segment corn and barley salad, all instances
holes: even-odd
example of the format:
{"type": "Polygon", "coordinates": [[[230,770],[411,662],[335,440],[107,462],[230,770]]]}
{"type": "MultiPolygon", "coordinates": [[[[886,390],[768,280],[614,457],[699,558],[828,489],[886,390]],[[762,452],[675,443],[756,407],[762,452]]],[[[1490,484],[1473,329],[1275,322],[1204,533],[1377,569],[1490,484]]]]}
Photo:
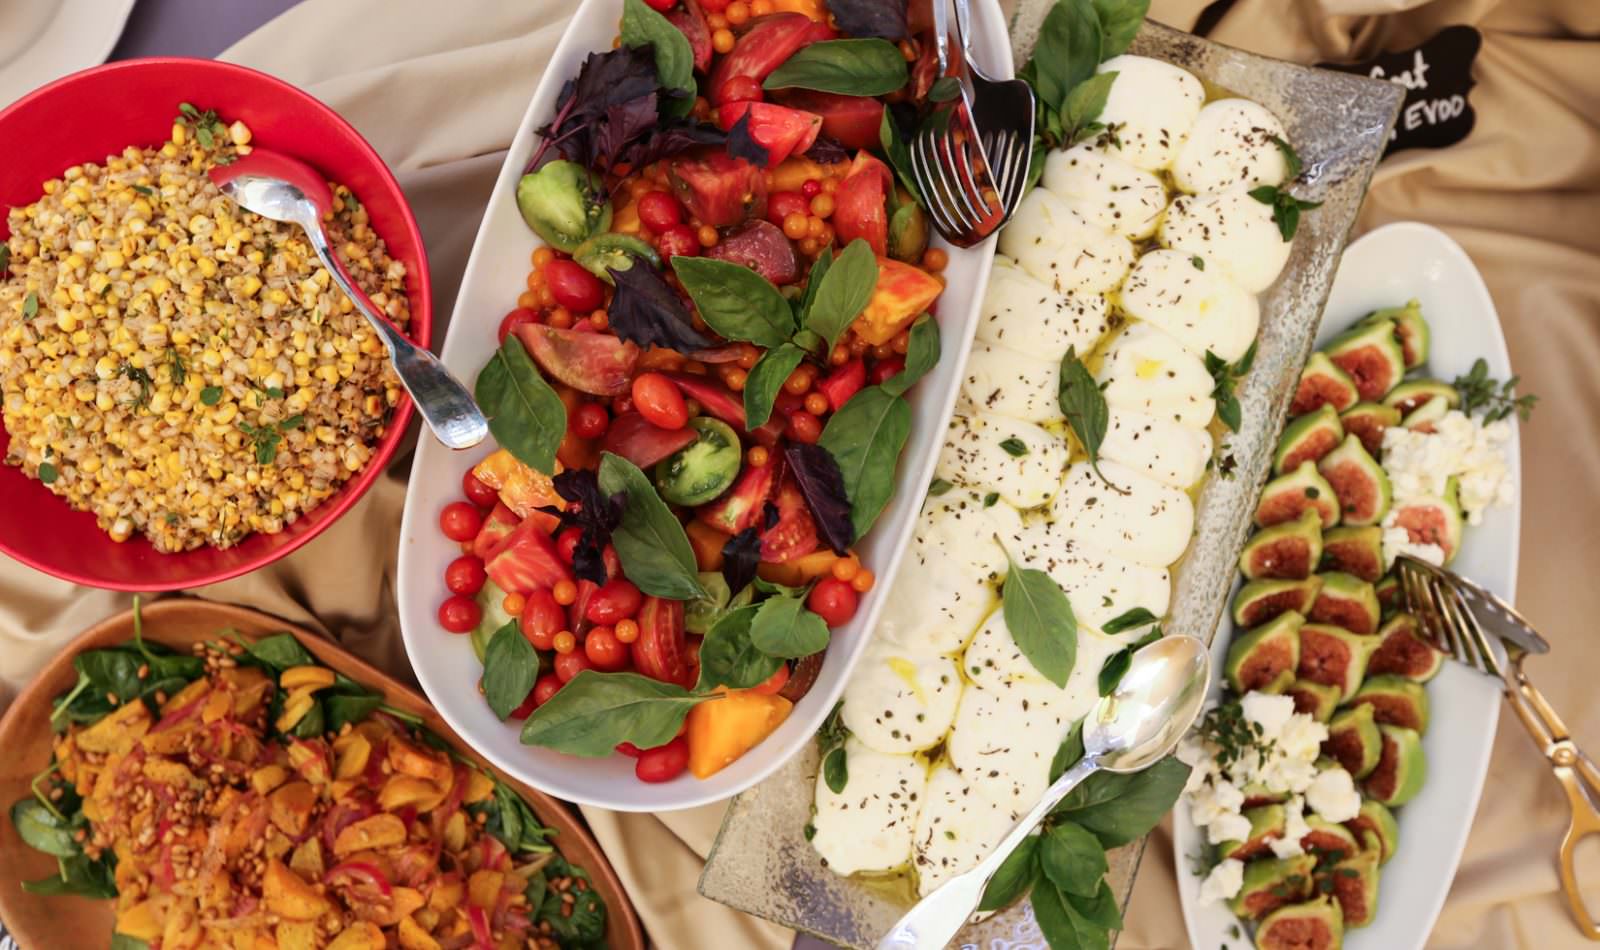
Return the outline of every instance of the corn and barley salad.
{"type": "MultiPolygon", "coordinates": [[[[184,104],[167,143],[158,148],[128,148],[101,164],[76,165],[45,185],[38,202],[10,210],[9,273],[0,261],[0,388],[10,444],[5,460],[38,479],[75,508],[90,511],[116,542],[142,531],[160,552],[231,546],[252,532],[277,532],[325,499],[368,462],[400,391],[381,342],[321,267],[300,230],[244,211],[227,200],[205,174],[208,168],[249,151],[250,130],[184,104]]],[[[358,199],[337,185],[329,238],[372,301],[403,328],[409,317],[404,265],[390,258],[358,199]]]]}

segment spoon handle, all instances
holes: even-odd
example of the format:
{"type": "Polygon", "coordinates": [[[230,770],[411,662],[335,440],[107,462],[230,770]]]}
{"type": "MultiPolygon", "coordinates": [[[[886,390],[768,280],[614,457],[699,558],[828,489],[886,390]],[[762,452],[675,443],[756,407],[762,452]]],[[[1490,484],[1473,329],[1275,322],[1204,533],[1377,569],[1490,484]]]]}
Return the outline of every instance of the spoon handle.
{"type": "Polygon", "coordinates": [[[334,253],[320,227],[305,227],[306,232],[314,250],[335,281],[382,338],[395,371],[428,426],[441,443],[452,449],[466,449],[478,444],[488,435],[488,423],[469,392],[429,350],[415,345],[374,309],[366,295],[355,286],[343,264],[334,253]]]}
{"type": "Polygon", "coordinates": [[[1047,814],[1074,788],[1100,768],[1098,760],[1086,756],[1062,775],[1043,795],[1031,810],[1020,819],[986,858],[969,870],[952,878],[923,898],[901,918],[877,946],[877,950],[943,950],[967,921],[980,902],[988,883],[1007,858],[1034,830],[1047,814]]]}

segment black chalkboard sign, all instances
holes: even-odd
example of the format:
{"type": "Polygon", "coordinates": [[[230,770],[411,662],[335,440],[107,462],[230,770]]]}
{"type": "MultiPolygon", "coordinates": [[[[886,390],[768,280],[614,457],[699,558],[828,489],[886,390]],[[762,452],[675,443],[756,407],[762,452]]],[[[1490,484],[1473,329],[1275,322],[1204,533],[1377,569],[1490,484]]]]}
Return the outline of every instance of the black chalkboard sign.
{"type": "Polygon", "coordinates": [[[1460,141],[1472,131],[1476,117],[1468,97],[1473,84],[1472,65],[1483,41],[1480,33],[1469,25],[1450,26],[1419,46],[1401,51],[1384,53],[1360,63],[1319,63],[1320,67],[1387,80],[1405,88],[1407,92],[1385,155],[1411,148],[1442,148],[1460,141]]]}

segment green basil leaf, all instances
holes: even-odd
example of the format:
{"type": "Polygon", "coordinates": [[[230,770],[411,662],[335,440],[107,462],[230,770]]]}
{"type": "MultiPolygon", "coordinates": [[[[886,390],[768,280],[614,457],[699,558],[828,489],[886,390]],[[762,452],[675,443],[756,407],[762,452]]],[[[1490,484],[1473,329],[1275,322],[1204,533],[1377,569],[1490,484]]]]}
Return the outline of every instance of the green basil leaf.
{"type": "Polygon", "coordinates": [[[491,637],[485,651],[483,680],[484,694],[490,708],[502,722],[526,700],[536,681],[539,668],[539,659],[532,645],[522,634],[518,621],[510,621],[499,628],[491,637]]]}
{"type": "Polygon", "coordinates": [[[691,600],[708,596],[698,579],[695,559],[682,524],[661,499],[649,478],[634,464],[607,451],[602,457],[598,475],[599,484],[607,498],[621,492],[626,496],[621,522],[613,532],[612,539],[626,577],[647,594],[681,600],[691,600]]]}
{"type": "Polygon", "coordinates": [[[1092,897],[1083,897],[1071,894],[1066,895],[1069,904],[1084,919],[1107,930],[1120,930],[1123,926],[1123,919],[1116,898],[1107,882],[1102,880],[1098,889],[1092,897]]]}
{"type": "Polygon", "coordinates": [[[119,932],[114,932],[110,943],[109,950],[148,950],[149,944],[142,940],[119,932]]]}
{"type": "Polygon", "coordinates": [[[1057,822],[1044,836],[1039,849],[1040,866],[1046,876],[1064,893],[1090,897],[1095,894],[1108,868],[1104,849],[1094,835],[1073,821],[1057,822]]]}
{"type": "MultiPolygon", "coordinates": [[[[909,147],[892,115],[892,111],[885,108],[880,122],[879,139],[882,150],[900,183],[912,196],[921,205],[920,191],[917,187],[913,173],[909,147]]],[[[1042,174],[1043,161],[1039,161],[1039,172],[1033,173],[1035,180],[1042,174]]]]}
{"type": "Polygon", "coordinates": [[[903,394],[933,367],[939,359],[941,346],[939,327],[931,315],[924,313],[913,322],[909,331],[909,340],[904,367],[892,377],[882,384],[882,388],[894,395],[903,394]]]}
{"type": "Polygon", "coordinates": [[[866,534],[893,494],[897,464],[910,431],[911,412],[908,403],[880,386],[862,389],[829,418],[818,443],[832,454],[839,466],[851,507],[852,523],[857,540],[866,534]]]}
{"type": "Polygon", "coordinates": [[[544,378],[518,338],[511,333],[479,373],[474,390],[476,401],[489,419],[490,430],[499,444],[520,461],[548,475],[555,471],[556,451],[564,436],[567,422],[565,406],[544,378]]]}
{"type": "Polygon", "coordinates": [[[73,837],[75,829],[72,823],[57,817],[38,800],[30,797],[16,801],[11,810],[11,820],[21,840],[30,847],[51,855],[64,858],[82,854],[82,849],[73,837]]]}
{"type": "Polygon", "coordinates": [[[822,281],[834,260],[834,255],[831,247],[821,249],[810,269],[804,289],[795,309],[796,316],[803,326],[814,302],[822,281]]]}
{"type": "Polygon", "coordinates": [[[1090,125],[1098,125],[1097,121],[1105,106],[1112,86],[1118,74],[1113,71],[1094,75],[1073,88],[1062,107],[1062,123],[1065,128],[1064,135],[1068,140],[1075,143],[1085,137],[1085,132],[1098,130],[1089,130],[1090,125]]]}
{"type": "Polygon", "coordinates": [[[1078,357],[1073,346],[1061,360],[1058,396],[1059,405],[1068,423],[1098,475],[1098,453],[1108,430],[1109,412],[1105,398],[1094,378],[1078,357]]]}
{"type": "Polygon", "coordinates": [[[782,659],[758,650],[752,641],[751,626],[759,608],[753,605],[736,609],[725,614],[713,625],[702,642],[700,653],[700,674],[694,692],[704,693],[718,686],[740,689],[756,686],[772,676],[783,663],[782,659]]]}
{"type": "Polygon", "coordinates": [[[1029,67],[1034,77],[1032,83],[1040,100],[1058,110],[1063,110],[1069,93],[1078,85],[1093,75],[1101,60],[1102,32],[1100,21],[1090,0],[1060,0],[1051,9],[1043,22],[1029,67]]]}
{"type": "Polygon", "coordinates": [[[584,669],[553,697],[529,716],[521,731],[521,743],[549,748],[566,754],[594,758],[612,755],[618,743],[631,742],[640,748],[653,748],[673,739],[691,708],[703,700],[674,684],[659,681],[634,673],[603,673],[584,669]]]}
{"type": "Polygon", "coordinates": [[[1093,5],[1102,29],[1102,39],[1099,57],[1102,62],[1125,52],[1137,33],[1148,11],[1149,0],[1093,0],[1093,5]]]}
{"type": "Polygon", "coordinates": [[[750,638],[754,647],[769,656],[787,658],[798,658],[812,655],[826,649],[830,638],[828,626],[820,616],[806,608],[803,600],[797,597],[776,596],[759,603],[751,624],[750,638]]]}
{"type": "Polygon", "coordinates": [[[1026,443],[1020,439],[1015,437],[1004,439],[999,446],[1009,455],[1013,457],[1023,457],[1029,454],[1029,449],[1026,443]]]}
{"type": "Polygon", "coordinates": [[[33,318],[38,312],[38,297],[36,292],[30,291],[24,299],[22,310],[23,317],[29,319],[33,318]]]}
{"type": "Polygon", "coordinates": [[[1036,861],[1039,845],[1039,836],[1033,835],[1023,840],[1002,863],[988,883],[977,911],[994,911],[1011,904],[1031,887],[1040,874],[1036,861]]]}
{"type": "Polygon", "coordinates": [[[664,88],[683,92],[682,96],[661,98],[663,109],[674,115],[687,115],[692,108],[696,92],[693,52],[686,36],[665,17],[639,0],[624,0],[620,31],[622,42],[631,48],[652,46],[658,76],[664,88]]]}
{"type": "Polygon", "coordinates": [[[1094,834],[1106,848],[1117,847],[1135,840],[1149,832],[1174,805],[1187,779],[1191,768],[1170,755],[1144,771],[1127,775],[1103,772],[1097,773],[1073,790],[1053,813],[1065,816],[1094,834]]]}
{"type": "Polygon", "coordinates": [[[856,238],[846,247],[824,272],[806,314],[805,327],[822,337],[830,351],[840,335],[864,309],[871,298],[878,279],[878,266],[870,245],[864,239],[856,238]]]}
{"type": "Polygon", "coordinates": [[[741,264],[704,257],[678,257],[672,259],[673,270],[695,304],[702,319],[716,332],[727,339],[751,342],[770,349],[788,342],[796,330],[792,308],[779,290],[759,274],[741,264]]]}
{"type": "Polygon", "coordinates": [[[1159,627],[1153,630],[1137,641],[1114,654],[1105,661],[1098,675],[1098,696],[1105,697],[1114,692],[1131,665],[1133,656],[1138,650],[1162,637],[1162,632],[1159,627]]]}
{"type": "Polygon", "coordinates": [[[895,92],[906,85],[908,78],[906,61],[895,44],[880,38],[859,38],[815,42],[799,50],[769,75],[763,84],[765,90],[801,88],[853,96],[872,97],[895,92]]]}
{"type": "Polygon", "coordinates": [[[926,96],[929,102],[946,102],[954,99],[961,94],[962,88],[959,80],[952,76],[944,76],[935,81],[926,96]]]}
{"type": "Polygon", "coordinates": [[[327,731],[338,733],[346,723],[354,725],[366,719],[383,704],[384,697],[377,694],[359,694],[357,695],[336,695],[326,696],[322,699],[326,719],[327,731]]]}
{"type": "Polygon", "coordinates": [[[805,358],[805,351],[792,342],[787,342],[767,350],[749,372],[743,392],[743,399],[747,430],[752,430],[766,423],[770,417],[776,397],[789,376],[805,358]]]}
{"type": "Polygon", "coordinates": [[[1069,768],[1080,760],[1084,753],[1082,738],[1083,719],[1079,719],[1074,725],[1062,742],[1052,760],[1050,768],[1050,780],[1053,784],[1069,768]]]}
{"type": "Polygon", "coordinates": [[[1048,880],[1042,880],[1032,889],[1031,902],[1037,924],[1051,950],[1105,950],[1109,945],[1109,935],[1082,917],[1070,904],[1065,896],[1048,880]]]}
{"type": "Polygon", "coordinates": [[[1077,624],[1068,599],[1058,583],[1045,572],[1019,566],[1007,552],[1008,570],[1002,589],[1002,609],[1006,626],[1022,653],[1043,677],[1064,688],[1075,662],[1077,639],[1077,624]]]}
{"type": "Polygon", "coordinates": [[[826,785],[835,794],[841,794],[848,783],[848,770],[847,755],[844,747],[841,745],[828,752],[823,761],[823,773],[826,785]]]}
{"type": "Polygon", "coordinates": [[[1142,607],[1135,607],[1124,612],[1106,622],[1102,627],[1102,632],[1109,636],[1115,635],[1134,628],[1155,622],[1158,618],[1148,610],[1142,607]]]}
{"type": "Polygon", "coordinates": [[[1289,142],[1277,135],[1270,135],[1270,139],[1278,148],[1285,162],[1287,174],[1285,180],[1292,181],[1299,177],[1303,169],[1303,163],[1297,152],[1289,142]]]}
{"type": "Polygon", "coordinates": [[[260,639],[246,645],[246,653],[278,672],[297,666],[314,665],[317,661],[299,642],[292,634],[282,633],[260,639]]]}
{"type": "Polygon", "coordinates": [[[952,483],[944,479],[936,477],[930,482],[927,493],[929,497],[937,497],[947,493],[953,487],[952,483]]]}

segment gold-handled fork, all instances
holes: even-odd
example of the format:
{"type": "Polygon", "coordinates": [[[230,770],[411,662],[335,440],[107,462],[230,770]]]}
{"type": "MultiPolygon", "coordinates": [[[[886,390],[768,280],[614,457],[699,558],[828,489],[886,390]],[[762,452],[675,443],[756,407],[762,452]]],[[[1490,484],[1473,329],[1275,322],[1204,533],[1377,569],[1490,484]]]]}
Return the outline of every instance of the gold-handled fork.
{"type": "Polygon", "coordinates": [[[1465,578],[1403,554],[1395,561],[1406,607],[1416,616],[1426,638],[1453,658],[1503,682],[1505,698],[1536,743],[1541,747],[1568,799],[1572,818],[1560,849],[1560,877],[1572,916],[1585,937],[1600,942],[1600,925],[1592,918],[1578,885],[1575,863],[1577,843],[1586,836],[1600,832],[1600,770],[1573,740],[1563,721],[1527,676],[1522,666],[1527,655],[1547,653],[1550,647],[1516,610],[1493,594],[1465,578]]]}

